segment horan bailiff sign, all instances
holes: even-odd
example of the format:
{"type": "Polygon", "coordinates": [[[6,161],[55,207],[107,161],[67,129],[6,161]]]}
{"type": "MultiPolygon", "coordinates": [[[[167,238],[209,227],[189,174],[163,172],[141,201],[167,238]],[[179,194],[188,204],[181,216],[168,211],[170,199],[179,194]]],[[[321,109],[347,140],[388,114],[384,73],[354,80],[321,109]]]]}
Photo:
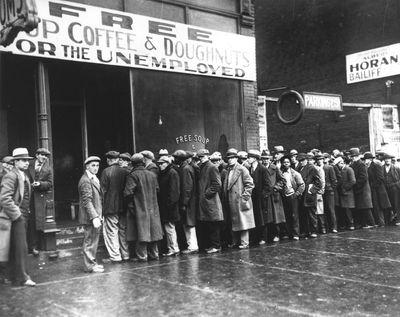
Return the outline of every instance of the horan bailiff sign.
{"type": "Polygon", "coordinates": [[[11,44],[17,36],[19,32],[24,31],[29,32],[35,29],[38,25],[39,21],[37,9],[35,0],[0,0],[0,45],[5,47],[11,44]]]}

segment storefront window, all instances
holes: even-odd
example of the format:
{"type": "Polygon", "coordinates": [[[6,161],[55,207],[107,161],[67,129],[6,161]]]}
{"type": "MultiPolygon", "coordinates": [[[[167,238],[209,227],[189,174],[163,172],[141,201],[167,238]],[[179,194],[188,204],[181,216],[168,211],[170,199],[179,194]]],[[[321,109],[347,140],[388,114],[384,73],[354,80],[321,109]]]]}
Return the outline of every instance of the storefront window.
{"type": "Polygon", "coordinates": [[[235,33],[238,31],[237,24],[237,20],[234,18],[227,17],[215,14],[197,10],[190,9],[189,14],[189,19],[188,24],[213,29],[220,31],[235,33]]]}
{"type": "Polygon", "coordinates": [[[182,23],[185,23],[185,12],[183,7],[164,3],[156,1],[146,0],[134,0],[126,2],[126,11],[131,13],[136,14],[163,19],[169,20],[182,23]]]}
{"type": "Polygon", "coordinates": [[[238,0],[187,0],[180,0],[188,4],[193,4],[199,6],[206,7],[211,9],[215,9],[233,12],[237,12],[238,10],[238,0]]]}
{"type": "Polygon", "coordinates": [[[90,5],[94,6],[107,8],[116,10],[123,11],[123,1],[125,0],[111,0],[113,1],[107,0],[69,0],[69,1],[78,3],[90,5]]]}

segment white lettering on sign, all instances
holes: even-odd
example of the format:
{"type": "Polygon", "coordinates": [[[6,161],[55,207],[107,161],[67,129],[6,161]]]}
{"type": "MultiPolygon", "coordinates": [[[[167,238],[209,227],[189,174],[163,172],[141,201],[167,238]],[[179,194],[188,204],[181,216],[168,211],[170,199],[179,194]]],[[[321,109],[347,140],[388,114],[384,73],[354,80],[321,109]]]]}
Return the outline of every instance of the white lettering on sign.
{"type": "Polygon", "coordinates": [[[254,37],[217,31],[169,21],[65,1],[40,0],[38,4],[38,15],[41,21],[37,29],[28,34],[19,34],[13,44],[6,48],[0,49],[17,54],[84,62],[193,74],[256,81],[255,42],[254,37]]]}
{"type": "Polygon", "coordinates": [[[342,100],[341,95],[329,94],[318,93],[310,92],[303,92],[304,99],[305,103],[305,109],[317,110],[338,111],[342,111],[342,100]]]}
{"type": "Polygon", "coordinates": [[[400,74],[400,43],[391,45],[357,53],[346,56],[346,64],[347,82],[348,84],[353,83],[396,75],[400,74]]]}
{"type": "Polygon", "coordinates": [[[182,135],[175,138],[176,144],[184,143],[189,142],[196,142],[200,143],[205,144],[205,145],[209,143],[209,139],[201,136],[200,135],[184,134],[186,135],[182,135]]]}

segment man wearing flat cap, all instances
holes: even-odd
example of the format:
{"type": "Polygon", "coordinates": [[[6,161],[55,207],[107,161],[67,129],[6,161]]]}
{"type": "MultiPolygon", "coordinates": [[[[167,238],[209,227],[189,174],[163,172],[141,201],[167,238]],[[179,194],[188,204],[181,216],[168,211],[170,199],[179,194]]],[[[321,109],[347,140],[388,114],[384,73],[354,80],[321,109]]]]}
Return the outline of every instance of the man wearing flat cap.
{"type": "Polygon", "coordinates": [[[119,161],[120,153],[115,151],[110,151],[105,154],[108,167],[104,169],[100,177],[100,181],[103,197],[103,217],[104,215],[103,232],[104,242],[110,258],[102,261],[106,262],[116,263],[129,260],[129,252],[128,245],[125,239],[124,225],[120,226],[120,218],[124,218],[123,193],[125,185],[126,177],[128,173],[127,169],[124,169],[119,166],[119,161]],[[121,234],[120,231],[121,226],[122,227],[121,234]]]}
{"type": "MultiPolygon", "coordinates": [[[[144,158],[144,162],[145,166],[146,169],[152,172],[158,177],[160,170],[158,166],[154,163],[155,158],[153,153],[151,151],[145,150],[139,153],[142,154],[144,158]]],[[[160,157],[164,156],[168,156],[168,151],[166,150],[160,150],[160,157]]]]}
{"type": "Polygon", "coordinates": [[[0,250],[1,261],[8,262],[10,279],[15,285],[22,286],[35,286],[36,284],[31,279],[27,272],[27,256],[28,252],[27,241],[27,229],[30,210],[31,187],[29,179],[26,173],[29,166],[29,160],[34,159],[30,157],[26,148],[17,148],[13,150],[14,168],[4,176],[1,183],[0,202],[0,218],[11,221],[10,236],[9,246],[1,245],[6,248],[0,250]]]}
{"type": "Polygon", "coordinates": [[[13,161],[13,157],[11,156],[6,156],[1,160],[0,169],[0,182],[5,174],[6,174],[13,169],[14,165],[13,161]]]}
{"type": "Polygon", "coordinates": [[[273,159],[273,163],[279,168],[280,168],[280,160],[284,155],[285,151],[283,146],[279,145],[275,146],[274,145],[273,155],[274,155],[273,159]]]}
{"type": "Polygon", "coordinates": [[[125,153],[121,153],[119,156],[119,160],[118,162],[120,167],[125,169],[129,172],[130,172],[132,168],[131,165],[131,157],[130,153],[126,152],[125,153]]]}
{"type": "Polygon", "coordinates": [[[383,156],[384,162],[383,170],[384,176],[384,181],[385,185],[389,198],[392,207],[393,215],[393,223],[396,225],[400,225],[400,169],[392,163],[393,156],[386,153],[385,152],[383,156]]]}
{"type": "Polygon", "coordinates": [[[38,241],[40,237],[40,231],[44,230],[44,225],[46,221],[46,202],[52,198],[53,180],[53,175],[49,161],[50,153],[46,148],[38,148],[36,151],[36,159],[31,162],[28,169],[28,173],[32,185],[33,195],[32,205],[28,228],[28,247],[34,255],[38,255],[38,241]]]}
{"type": "Polygon", "coordinates": [[[88,273],[103,273],[105,268],[97,263],[96,257],[103,216],[102,209],[102,205],[103,197],[100,182],[96,175],[99,169],[100,158],[96,156],[90,156],[84,161],[85,171],[80,180],[78,185],[79,199],[79,223],[84,225],[83,255],[84,263],[84,271],[88,273]]]}

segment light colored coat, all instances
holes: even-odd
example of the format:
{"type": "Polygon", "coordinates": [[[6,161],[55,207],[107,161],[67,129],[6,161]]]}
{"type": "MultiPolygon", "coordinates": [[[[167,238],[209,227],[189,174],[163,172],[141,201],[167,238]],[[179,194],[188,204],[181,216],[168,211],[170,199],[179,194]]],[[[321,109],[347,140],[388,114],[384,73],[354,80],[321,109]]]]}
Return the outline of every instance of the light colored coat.
{"type": "Polygon", "coordinates": [[[78,215],[79,223],[86,225],[92,224],[92,220],[97,217],[102,217],[102,192],[100,186],[100,184],[89,178],[86,171],[81,178],[78,185],[79,199],[79,217],[78,215]]]}
{"type": "Polygon", "coordinates": [[[248,169],[239,164],[235,164],[231,169],[228,168],[228,172],[223,185],[224,198],[227,199],[229,209],[230,217],[232,221],[232,231],[241,231],[250,229],[255,227],[255,224],[251,196],[254,185],[253,180],[249,173],[248,169]]]}

